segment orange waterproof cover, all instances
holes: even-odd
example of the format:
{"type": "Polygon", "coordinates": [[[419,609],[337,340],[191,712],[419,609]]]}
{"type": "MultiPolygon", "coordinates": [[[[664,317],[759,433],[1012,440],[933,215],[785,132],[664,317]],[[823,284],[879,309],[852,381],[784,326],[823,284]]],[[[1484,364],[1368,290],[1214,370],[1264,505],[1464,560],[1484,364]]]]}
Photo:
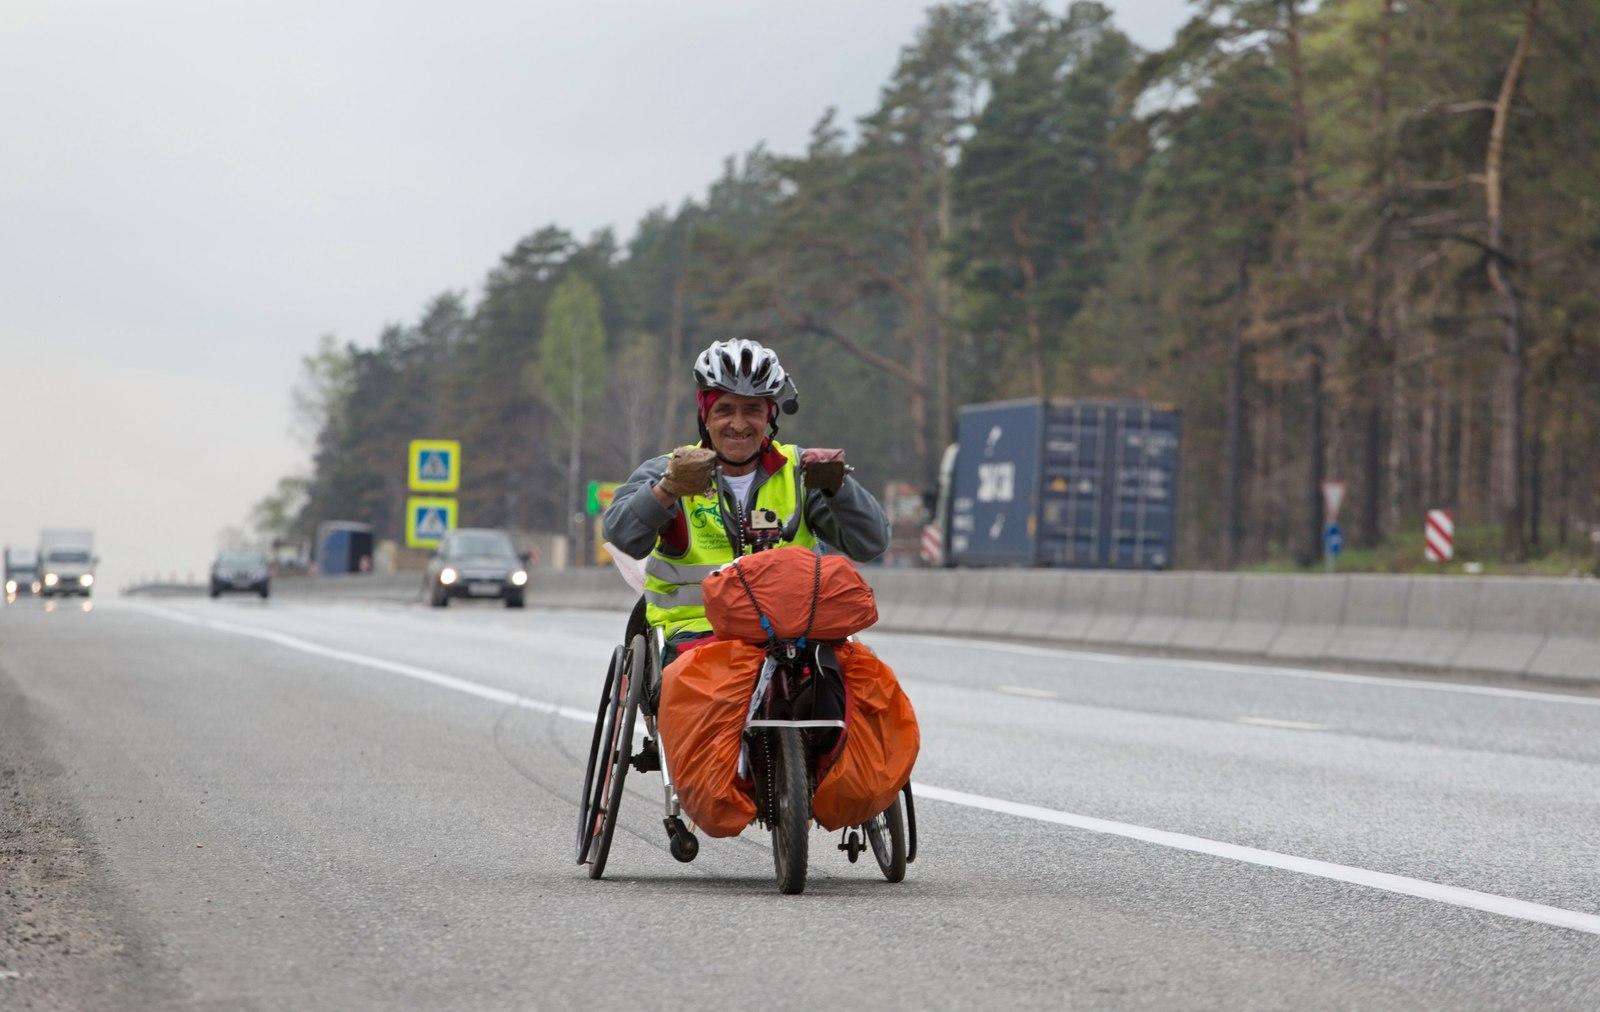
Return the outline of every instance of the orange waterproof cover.
{"type": "Polygon", "coordinates": [[[920,732],[911,704],[892,670],[863,644],[848,641],[835,648],[846,684],[847,711],[844,747],[819,784],[813,798],[813,814],[817,822],[830,831],[862,823],[886,810],[909,779],[920,748],[920,732]]]}
{"type": "Polygon", "coordinates": [[[737,776],[741,738],[749,703],[764,657],[763,650],[737,641],[717,641],[681,654],[664,672],[657,720],[672,777],[683,810],[704,834],[713,837],[737,836],[756,816],[755,803],[737,776]]]}
{"type": "MultiPolygon", "coordinates": [[[[805,634],[817,578],[818,559],[813,551],[796,545],[742,557],[735,562],[779,639],[795,639],[805,634]]],[[[820,592],[809,636],[822,641],[841,640],[874,624],[878,617],[873,591],[848,559],[835,555],[821,556],[820,592]]],[[[765,645],[768,638],[749,595],[731,565],[704,578],[702,585],[707,616],[718,638],[765,645]]]]}

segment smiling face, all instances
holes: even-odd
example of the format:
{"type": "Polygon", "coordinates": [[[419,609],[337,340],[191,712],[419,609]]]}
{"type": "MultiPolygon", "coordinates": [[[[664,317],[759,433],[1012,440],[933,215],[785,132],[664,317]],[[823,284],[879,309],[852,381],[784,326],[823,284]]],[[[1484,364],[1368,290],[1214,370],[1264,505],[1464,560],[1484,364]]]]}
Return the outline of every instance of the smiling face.
{"type": "MultiPolygon", "coordinates": [[[[724,393],[711,406],[705,422],[712,446],[725,461],[743,461],[756,455],[766,434],[770,413],[770,403],[767,399],[724,393]]],[[[742,474],[754,467],[754,461],[743,467],[724,466],[725,473],[742,474]]]]}

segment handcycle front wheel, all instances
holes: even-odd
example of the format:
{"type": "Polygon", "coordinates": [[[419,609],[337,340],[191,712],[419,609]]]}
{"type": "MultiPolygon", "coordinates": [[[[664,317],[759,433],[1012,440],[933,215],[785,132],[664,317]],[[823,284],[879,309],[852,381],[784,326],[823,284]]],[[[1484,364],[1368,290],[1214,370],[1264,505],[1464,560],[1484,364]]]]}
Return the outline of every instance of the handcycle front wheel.
{"type": "Polygon", "coordinates": [[[602,877],[619,815],[626,775],[633,757],[633,739],[634,727],[645,680],[646,644],[643,636],[634,636],[627,649],[625,662],[618,670],[618,676],[610,697],[615,701],[615,718],[611,723],[610,744],[600,755],[605,764],[600,796],[605,803],[597,815],[594,839],[591,844],[589,875],[594,880],[602,877]]]}
{"type": "Polygon", "coordinates": [[[773,729],[772,762],[767,774],[772,780],[773,797],[776,807],[771,828],[776,875],[780,892],[787,895],[803,893],[806,884],[811,810],[811,801],[805,749],[799,729],[784,727],[773,729]]]}
{"type": "Polygon", "coordinates": [[[576,858],[578,864],[588,863],[591,844],[596,835],[605,800],[604,789],[608,764],[601,760],[602,751],[609,757],[613,743],[612,730],[617,716],[618,704],[614,691],[621,671],[626,661],[626,648],[619,645],[614,651],[607,669],[601,695],[583,782],[578,816],[576,858]]]}
{"type": "Polygon", "coordinates": [[[881,871],[888,882],[897,884],[905,878],[907,863],[907,839],[905,818],[902,806],[901,795],[897,792],[895,799],[886,810],[863,825],[863,829],[881,871]]]}

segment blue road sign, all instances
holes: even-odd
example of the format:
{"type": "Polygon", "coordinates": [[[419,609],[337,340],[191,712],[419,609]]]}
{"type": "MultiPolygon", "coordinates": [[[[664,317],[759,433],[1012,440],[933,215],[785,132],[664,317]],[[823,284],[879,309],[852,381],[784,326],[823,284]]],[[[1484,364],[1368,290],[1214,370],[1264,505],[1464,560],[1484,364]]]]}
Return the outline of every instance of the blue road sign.
{"type": "Polygon", "coordinates": [[[1324,549],[1326,554],[1333,558],[1339,557],[1342,552],[1343,544],[1342,528],[1337,524],[1328,524],[1324,533],[1324,549]]]}
{"type": "Polygon", "coordinates": [[[436,547],[445,534],[456,527],[457,501],[451,498],[410,497],[407,501],[407,519],[406,540],[408,547],[423,548],[436,547]]]}
{"type": "Polygon", "coordinates": [[[416,518],[416,530],[419,537],[436,540],[441,538],[448,530],[446,511],[442,508],[433,508],[425,507],[419,509],[416,518]]]}
{"type": "Polygon", "coordinates": [[[413,491],[450,493],[459,490],[461,461],[459,440],[420,439],[410,441],[408,452],[408,468],[409,486],[413,491]]]}
{"type": "Polygon", "coordinates": [[[431,482],[440,482],[447,481],[451,473],[450,456],[449,451],[439,450],[423,452],[420,457],[419,468],[419,474],[423,480],[431,482]]]}

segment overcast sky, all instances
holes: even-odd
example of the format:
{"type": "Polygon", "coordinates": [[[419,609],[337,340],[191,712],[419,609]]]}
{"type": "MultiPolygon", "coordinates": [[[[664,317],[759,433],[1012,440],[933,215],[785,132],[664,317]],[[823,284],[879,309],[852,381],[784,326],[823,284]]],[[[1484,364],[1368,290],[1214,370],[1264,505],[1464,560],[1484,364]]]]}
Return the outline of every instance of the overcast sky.
{"type": "MultiPolygon", "coordinates": [[[[449,4],[408,0],[0,0],[0,542],[33,546],[40,526],[96,527],[107,587],[146,573],[204,573],[222,527],[238,523],[281,474],[304,470],[308,452],[289,436],[289,392],[301,357],[323,333],[369,344],[385,322],[413,320],[429,296],[451,288],[477,295],[483,275],[518,238],[551,221],[584,235],[609,224],[624,236],[646,209],[702,193],[727,156],[764,141],[776,151],[796,151],[826,106],[852,117],[867,112],[928,5],[925,0],[811,0],[801,4],[743,0],[467,0],[449,4]]],[[[1112,1],[1120,25],[1144,47],[1164,46],[1185,15],[1185,0],[1112,1]]]]}

